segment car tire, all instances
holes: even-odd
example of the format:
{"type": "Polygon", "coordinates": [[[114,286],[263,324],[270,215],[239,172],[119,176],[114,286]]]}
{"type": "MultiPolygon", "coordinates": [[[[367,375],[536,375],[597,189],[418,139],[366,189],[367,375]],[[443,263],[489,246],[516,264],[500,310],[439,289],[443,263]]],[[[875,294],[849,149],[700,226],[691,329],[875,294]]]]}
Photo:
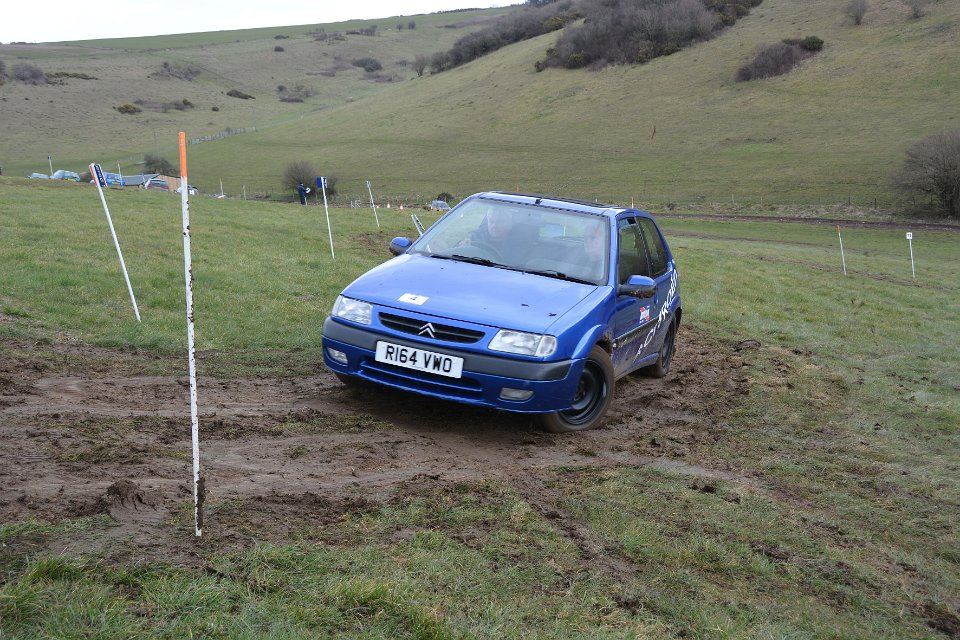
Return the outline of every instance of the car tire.
{"type": "Polygon", "coordinates": [[[586,360],[572,405],[569,409],[536,415],[535,420],[540,427],[555,434],[593,429],[601,424],[613,400],[616,382],[612,362],[609,355],[600,347],[595,345],[591,350],[586,360]]]}
{"type": "Polygon", "coordinates": [[[671,322],[669,328],[658,353],[657,361],[644,369],[644,373],[650,377],[663,378],[668,375],[675,349],[676,329],[676,322],[671,322]]]}

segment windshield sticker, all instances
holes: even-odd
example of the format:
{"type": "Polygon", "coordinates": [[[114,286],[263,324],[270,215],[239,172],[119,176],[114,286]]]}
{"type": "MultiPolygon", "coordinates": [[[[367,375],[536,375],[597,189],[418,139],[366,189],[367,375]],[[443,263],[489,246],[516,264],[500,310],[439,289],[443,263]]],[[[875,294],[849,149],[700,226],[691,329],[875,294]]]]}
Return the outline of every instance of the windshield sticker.
{"type": "Polygon", "coordinates": [[[400,302],[404,302],[413,304],[418,305],[423,305],[428,299],[428,297],[409,293],[404,293],[399,299],[400,302]]]}

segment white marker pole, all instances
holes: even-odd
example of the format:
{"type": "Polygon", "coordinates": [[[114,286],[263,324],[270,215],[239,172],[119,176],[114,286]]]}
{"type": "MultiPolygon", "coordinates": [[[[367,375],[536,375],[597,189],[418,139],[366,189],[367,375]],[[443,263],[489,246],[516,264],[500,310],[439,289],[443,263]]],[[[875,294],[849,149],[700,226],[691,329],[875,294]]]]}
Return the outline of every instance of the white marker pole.
{"type": "Polygon", "coordinates": [[[334,247],[332,235],[332,229],[330,225],[330,221],[326,191],[327,182],[325,177],[321,177],[320,180],[321,189],[323,193],[323,197],[330,242],[331,254],[333,259],[335,259],[334,247]]]}
{"type": "Polygon", "coordinates": [[[840,228],[837,224],[838,239],[839,237],[841,255],[843,268],[843,272],[846,277],[847,271],[845,263],[845,259],[842,241],[842,237],[840,234],[840,228]]]}
{"type": "Polygon", "coordinates": [[[371,206],[375,215],[375,217],[377,224],[379,230],[380,225],[375,203],[372,194],[372,189],[371,182],[368,180],[366,183],[370,197],[371,206]]]}
{"type": "Polygon", "coordinates": [[[141,321],[140,315],[118,240],[112,221],[102,188],[106,184],[100,164],[93,163],[89,167],[101,199],[115,247],[118,254],[120,264],[128,290],[137,322],[141,321]]]}
{"type": "MultiPolygon", "coordinates": [[[[198,413],[194,334],[194,317],[192,287],[192,265],[189,221],[188,188],[181,188],[181,195],[185,282],[189,377],[190,385],[190,402],[192,434],[193,480],[193,492],[195,511],[195,536],[200,537],[202,533],[203,519],[202,508],[205,494],[200,474],[198,413]]],[[[188,185],[186,158],[185,132],[179,132],[181,185],[188,185]]]]}
{"type": "Polygon", "coordinates": [[[50,169],[50,176],[52,179],[53,175],[54,171],[53,172],[52,158],[51,154],[48,154],[48,161],[50,169]]]}
{"type": "Polygon", "coordinates": [[[910,249],[911,264],[912,272],[912,276],[915,280],[915,267],[914,258],[912,250],[912,239],[913,235],[911,231],[906,233],[906,238],[908,241],[910,249]]]}

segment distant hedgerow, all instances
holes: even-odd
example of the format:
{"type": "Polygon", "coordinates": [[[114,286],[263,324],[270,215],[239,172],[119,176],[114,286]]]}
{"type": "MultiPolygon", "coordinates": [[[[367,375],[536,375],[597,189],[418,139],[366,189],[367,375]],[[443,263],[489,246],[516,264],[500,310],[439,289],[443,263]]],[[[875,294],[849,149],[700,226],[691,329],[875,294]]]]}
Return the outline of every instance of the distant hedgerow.
{"type": "Polygon", "coordinates": [[[553,67],[575,68],[644,63],[661,56],[672,54],[696,42],[709,39],[722,29],[748,14],[751,8],[759,5],[762,0],[584,0],[578,7],[584,18],[583,24],[566,28],[553,47],[548,49],[546,58],[535,64],[537,70],[553,67]]]}

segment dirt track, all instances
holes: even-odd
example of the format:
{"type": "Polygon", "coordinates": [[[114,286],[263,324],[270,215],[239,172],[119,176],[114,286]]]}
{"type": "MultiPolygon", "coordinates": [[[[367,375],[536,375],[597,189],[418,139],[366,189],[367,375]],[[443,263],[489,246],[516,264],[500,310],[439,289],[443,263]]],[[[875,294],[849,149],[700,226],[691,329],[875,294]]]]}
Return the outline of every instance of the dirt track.
{"type": "MultiPolygon", "coordinates": [[[[619,381],[616,400],[605,427],[585,434],[556,435],[539,432],[524,416],[462,406],[387,390],[348,390],[318,364],[318,374],[305,378],[199,379],[201,452],[207,500],[205,542],[219,549],[246,546],[260,539],[280,540],[297,527],[322,524],[431,487],[496,478],[510,484],[536,508],[562,524],[564,516],[541,477],[561,467],[598,468],[653,465],[707,480],[724,479],[750,485],[751,479],[735,475],[723,462],[690,457],[691,449],[723,437],[723,417],[737,394],[745,392],[742,357],[735,347],[713,347],[690,329],[682,331],[672,373],[665,381],[632,376],[619,381]]],[[[39,362],[21,357],[30,346],[7,341],[8,351],[0,351],[0,426],[4,443],[0,457],[0,523],[31,519],[53,521],[107,513],[113,522],[106,537],[62,536],[44,544],[57,552],[92,552],[121,560],[163,558],[191,565],[199,552],[192,540],[192,499],[188,386],[185,378],[134,375],[138,356],[83,347],[57,346],[64,359],[39,362]]],[[[20,540],[8,553],[29,551],[30,540],[20,540]]]]}

